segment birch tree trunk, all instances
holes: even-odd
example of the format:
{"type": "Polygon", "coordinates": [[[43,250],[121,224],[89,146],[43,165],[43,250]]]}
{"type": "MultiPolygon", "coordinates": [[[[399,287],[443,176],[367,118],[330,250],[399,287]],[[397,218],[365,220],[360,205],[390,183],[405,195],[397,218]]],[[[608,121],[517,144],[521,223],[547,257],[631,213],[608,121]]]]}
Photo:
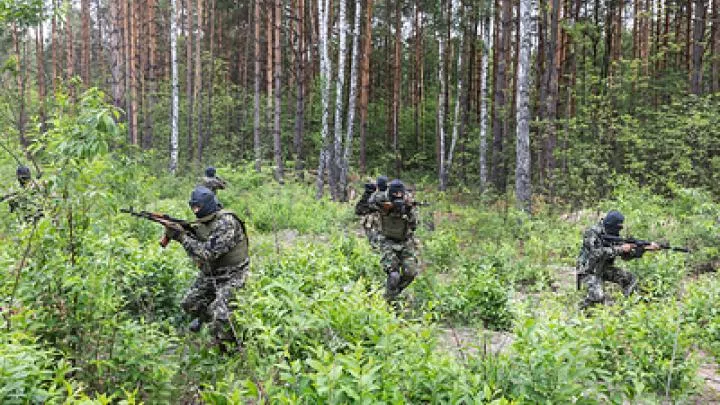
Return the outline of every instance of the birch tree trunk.
{"type": "Polygon", "coordinates": [[[444,70],[445,63],[444,59],[445,53],[444,33],[442,33],[438,30],[436,30],[436,35],[438,38],[438,55],[439,59],[438,64],[438,78],[440,82],[440,89],[438,93],[437,120],[437,126],[440,152],[439,155],[440,160],[439,169],[439,183],[440,190],[445,190],[446,186],[445,181],[446,177],[445,170],[445,134],[444,130],[445,110],[445,89],[447,85],[445,78],[446,78],[444,70]]]}
{"type": "Polygon", "coordinates": [[[184,0],[186,5],[186,36],[185,40],[186,46],[186,61],[185,65],[186,71],[187,126],[187,144],[188,162],[192,162],[194,155],[193,128],[194,116],[194,85],[193,80],[194,76],[193,67],[193,51],[194,26],[192,14],[192,8],[193,0],[184,0]]]}
{"type": "MultiPolygon", "coordinates": [[[[463,83],[463,73],[464,67],[463,62],[464,46],[463,23],[464,14],[462,11],[463,6],[460,4],[461,10],[459,18],[461,26],[460,33],[460,40],[458,49],[457,72],[457,86],[455,98],[455,104],[451,142],[444,168],[441,171],[444,177],[441,181],[440,186],[440,191],[445,191],[448,185],[449,170],[451,170],[454,152],[459,136],[459,129],[461,121],[461,109],[464,107],[462,101],[464,92],[463,83]]],[[[444,142],[441,148],[441,154],[444,147],[444,142]]],[[[452,9],[456,8],[454,3],[452,9]]]]}
{"type": "Polygon", "coordinates": [[[253,136],[254,142],[255,168],[256,172],[261,172],[261,167],[262,153],[260,135],[260,90],[261,72],[260,49],[261,44],[260,37],[260,0],[255,0],[254,15],[255,19],[254,24],[255,43],[254,50],[254,117],[253,136]]]}
{"type": "Polygon", "coordinates": [[[480,190],[485,191],[487,187],[487,127],[488,123],[487,98],[488,94],[487,83],[489,63],[489,55],[491,48],[491,39],[490,35],[492,19],[489,17],[492,13],[492,6],[483,20],[483,40],[481,81],[480,120],[479,162],[479,168],[480,190]]]}
{"type": "Polygon", "coordinates": [[[282,100],[281,95],[281,68],[280,39],[280,28],[282,23],[281,19],[282,7],[281,0],[275,0],[275,5],[274,42],[274,71],[275,93],[274,139],[274,146],[275,168],[274,174],[276,181],[283,184],[284,171],[281,144],[281,104],[282,100]]]}
{"type": "Polygon", "coordinates": [[[344,193],[339,187],[339,181],[342,164],[342,151],[343,129],[342,115],[344,104],[345,70],[347,29],[346,0],[339,0],[339,7],[338,24],[339,30],[338,67],[336,87],[335,117],[333,151],[331,155],[332,163],[329,170],[330,176],[330,188],[332,197],[335,201],[339,201],[344,193]]]}
{"type": "Polygon", "coordinates": [[[169,168],[171,174],[176,175],[178,164],[178,130],[179,108],[179,97],[177,59],[177,42],[176,11],[176,0],[171,0],[170,17],[170,39],[172,96],[171,121],[170,161],[169,168]]]}
{"type": "Polygon", "coordinates": [[[327,41],[328,30],[329,0],[319,0],[318,5],[320,60],[320,71],[322,110],[322,127],[321,132],[322,146],[319,158],[319,165],[317,177],[317,189],[316,198],[320,199],[323,194],[325,169],[328,162],[328,152],[330,147],[329,138],[329,101],[331,69],[328,51],[328,39],[327,41]]]}
{"type": "Polygon", "coordinates": [[[350,83],[348,104],[347,127],[339,185],[341,192],[341,201],[348,201],[347,182],[349,167],[349,161],[353,143],[353,135],[358,83],[358,65],[360,61],[359,49],[360,27],[360,16],[362,12],[362,5],[360,0],[355,0],[355,10],[353,28],[353,41],[351,59],[350,83]]]}
{"type": "Polygon", "coordinates": [[[520,39],[518,59],[517,82],[518,93],[516,97],[516,109],[517,113],[516,124],[516,178],[515,184],[517,206],[529,213],[531,208],[530,159],[530,149],[529,126],[530,117],[529,104],[529,78],[531,43],[531,0],[520,0],[519,7],[519,25],[520,39]]]}

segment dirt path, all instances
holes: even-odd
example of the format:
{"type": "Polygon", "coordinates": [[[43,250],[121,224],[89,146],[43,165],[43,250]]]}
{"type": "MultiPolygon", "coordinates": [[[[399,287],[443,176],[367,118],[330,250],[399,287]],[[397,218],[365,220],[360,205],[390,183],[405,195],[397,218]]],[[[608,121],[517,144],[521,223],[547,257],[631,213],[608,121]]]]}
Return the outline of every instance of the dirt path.
{"type": "Polygon", "coordinates": [[[439,338],[441,347],[454,354],[463,360],[469,355],[476,355],[480,353],[487,355],[496,355],[506,352],[514,340],[514,336],[509,333],[484,330],[468,327],[457,327],[455,328],[441,328],[439,338]]]}

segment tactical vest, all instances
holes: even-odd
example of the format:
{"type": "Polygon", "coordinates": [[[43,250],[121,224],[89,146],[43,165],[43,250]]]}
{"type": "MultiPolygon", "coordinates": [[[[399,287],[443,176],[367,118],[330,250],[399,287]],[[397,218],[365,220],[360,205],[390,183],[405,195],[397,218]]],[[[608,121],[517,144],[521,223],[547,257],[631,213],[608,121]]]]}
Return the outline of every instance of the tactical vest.
{"type": "Polygon", "coordinates": [[[398,241],[406,240],[408,228],[408,221],[400,216],[393,213],[387,214],[380,214],[381,220],[381,233],[386,237],[398,241]]]}
{"type": "Polygon", "coordinates": [[[226,214],[232,215],[240,224],[244,235],[244,239],[227,253],[210,263],[211,270],[215,270],[223,267],[236,266],[244,263],[249,260],[248,245],[248,239],[246,229],[244,224],[234,212],[223,209],[205,217],[198,219],[194,227],[196,236],[202,241],[206,241],[212,230],[214,221],[226,214]]]}

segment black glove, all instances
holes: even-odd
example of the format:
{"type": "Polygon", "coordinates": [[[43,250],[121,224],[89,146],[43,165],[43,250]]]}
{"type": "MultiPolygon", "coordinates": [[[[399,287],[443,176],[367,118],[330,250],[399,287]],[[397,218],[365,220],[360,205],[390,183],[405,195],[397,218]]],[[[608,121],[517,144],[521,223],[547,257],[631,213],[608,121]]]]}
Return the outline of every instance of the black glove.
{"type": "Polygon", "coordinates": [[[376,191],[377,187],[375,184],[371,183],[365,183],[364,188],[365,186],[365,192],[366,194],[370,194],[376,191]]]}
{"type": "Polygon", "coordinates": [[[184,231],[183,230],[179,225],[175,225],[177,226],[166,226],[165,230],[165,234],[168,239],[173,240],[179,240],[180,237],[184,231]]]}

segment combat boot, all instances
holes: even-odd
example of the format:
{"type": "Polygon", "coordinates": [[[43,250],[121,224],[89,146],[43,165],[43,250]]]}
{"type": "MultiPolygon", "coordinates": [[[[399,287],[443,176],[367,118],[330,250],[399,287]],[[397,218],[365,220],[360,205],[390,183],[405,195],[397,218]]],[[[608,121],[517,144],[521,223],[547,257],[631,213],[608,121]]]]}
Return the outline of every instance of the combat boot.
{"type": "Polygon", "coordinates": [[[190,322],[189,327],[189,329],[190,331],[195,333],[199,332],[202,326],[202,322],[199,318],[195,318],[190,322]]]}

